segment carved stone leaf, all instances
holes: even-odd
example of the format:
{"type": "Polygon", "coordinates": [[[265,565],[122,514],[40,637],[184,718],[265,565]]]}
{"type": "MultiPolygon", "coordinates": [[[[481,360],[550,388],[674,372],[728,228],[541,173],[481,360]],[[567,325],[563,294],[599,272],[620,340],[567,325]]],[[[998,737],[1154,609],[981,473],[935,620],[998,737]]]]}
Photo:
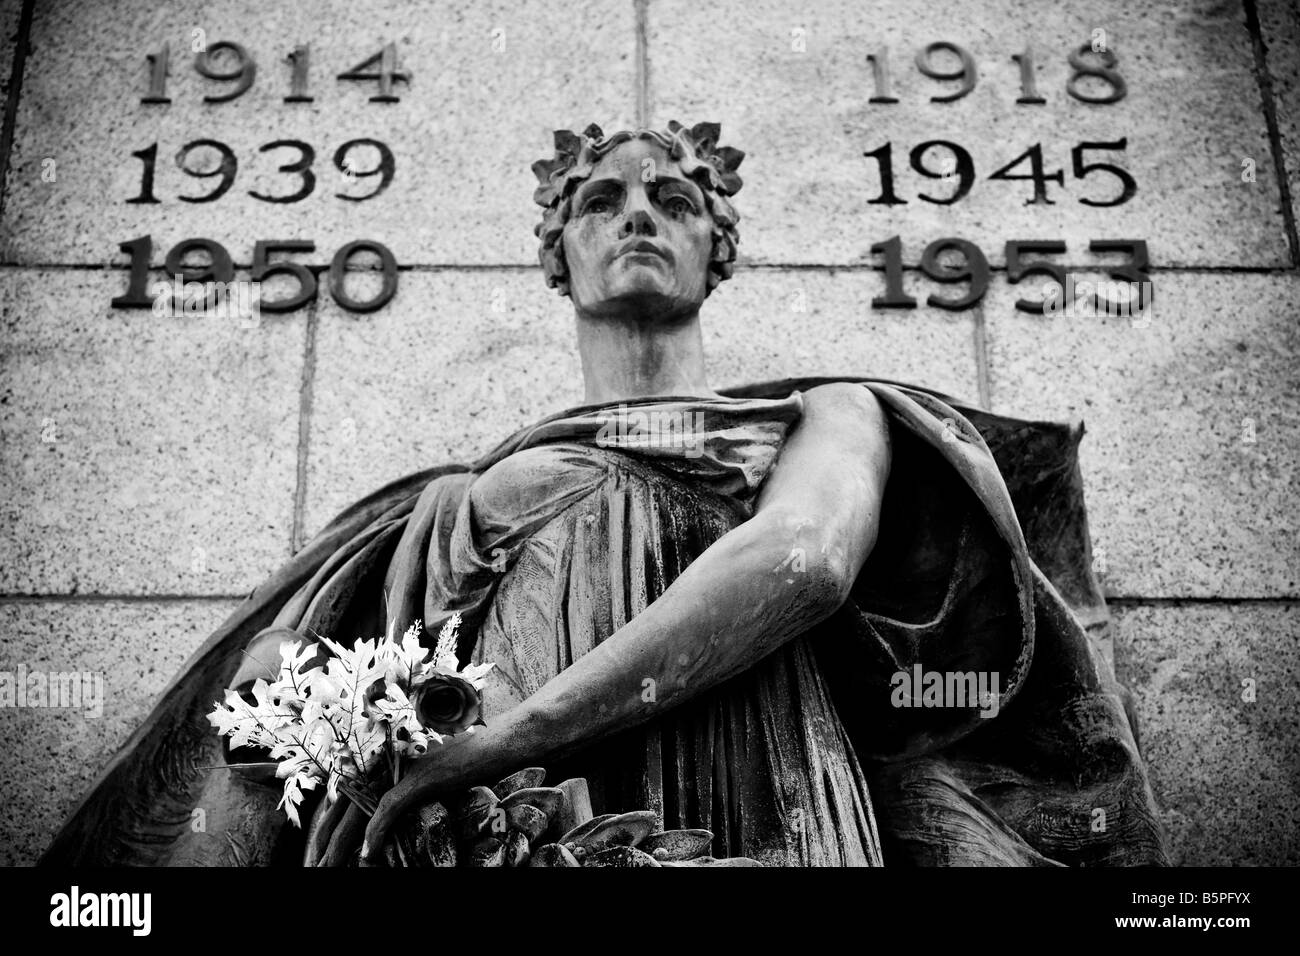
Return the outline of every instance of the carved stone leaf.
{"type": "Polygon", "coordinates": [[[574,827],[563,835],[557,842],[566,845],[577,842],[583,839],[599,825],[614,818],[616,814],[609,813],[596,816],[574,827]]]}
{"type": "Polygon", "coordinates": [[[583,865],[587,867],[658,867],[662,865],[651,856],[632,846],[615,846],[593,854],[583,861],[583,865]]]}
{"type": "Polygon", "coordinates": [[[500,808],[508,812],[515,807],[523,805],[530,805],[543,813],[548,821],[557,814],[564,799],[564,793],[557,788],[537,787],[516,790],[501,799],[500,808]]]}
{"type": "Polygon", "coordinates": [[[422,864],[437,867],[455,867],[459,856],[452,828],[452,822],[449,812],[439,803],[433,803],[422,808],[419,815],[420,833],[416,843],[416,852],[422,864]]]}
{"type": "Polygon", "coordinates": [[[509,833],[505,846],[505,866],[510,867],[521,867],[529,865],[531,854],[528,839],[524,833],[516,830],[509,833]]]}
{"type": "Polygon", "coordinates": [[[496,796],[503,800],[512,793],[525,789],[540,787],[545,780],[546,772],[544,768],[536,767],[529,767],[516,772],[499,781],[492,789],[496,796]]]}
{"type": "Polygon", "coordinates": [[[650,834],[658,823],[658,815],[652,810],[623,813],[602,821],[581,837],[565,842],[572,842],[584,850],[590,855],[615,846],[636,846],[650,834]]]}
{"type": "Polygon", "coordinates": [[[705,856],[685,861],[663,861],[660,865],[667,867],[761,867],[764,865],[755,860],[743,857],[735,857],[719,859],[709,856],[705,856]]]}
{"type": "Polygon", "coordinates": [[[499,801],[493,790],[480,786],[472,788],[457,808],[454,831],[457,838],[463,841],[471,841],[486,830],[490,825],[493,811],[499,801]]]}
{"type": "Polygon", "coordinates": [[[473,846],[469,854],[468,865],[472,867],[504,867],[506,858],[506,846],[505,842],[494,837],[485,837],[473,846]]]}
{"type": "Polygon", "coordinates": [[[550,819],[544,813],[531,804],[519,803],[505,811],[507,823],[510,830],[523,833],[530,844],[536,841],[546,829],[550,819]]]}
{"type": "Polygon", "coordinates": [[[649,834],[637,847],[661,861],[684,861],[693,859],[707,852],[715,836],[711,831],[702,829],[680,829],[649,834]]]}
{"type": "Polygon", "coordinates": [[[564,795],[558,813],[553,817],[549,831],[551,838],[548,842],[559,840],[577,827],[593,819],[593,813],[587,781],[583,778],[570,778],[555,785],[564,795]]]}
{"type": "Polygon", "coordinates": [[[530,867],[578,867],[582,864],[564,847],[558,844],[547,844],[536,849],[529,862],[530,867]]]}

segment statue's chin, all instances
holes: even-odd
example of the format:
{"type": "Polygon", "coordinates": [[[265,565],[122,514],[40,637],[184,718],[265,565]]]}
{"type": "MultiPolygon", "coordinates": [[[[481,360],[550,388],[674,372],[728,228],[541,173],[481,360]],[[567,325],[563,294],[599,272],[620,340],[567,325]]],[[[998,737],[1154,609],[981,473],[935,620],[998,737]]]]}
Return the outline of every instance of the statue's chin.
{"type": "Polygon", "coordinates": [[[630,295],[607,299],[597,304],[595,308],[581,310],[582,314],[590,318],[612,321],[624,321],[642,323],[668,324],[688,317],[698,312],[698,304],[673,296],[649,294],[645,295],[630,295]]]}
{"type": "Polygon", "coordinates": [[[653,268],[634,268],[607,285],[604,297],[596,301],[575,303],[583,314],[597,318],[671,321],[697,312],[703,300],[703,295],[692,295],[677,286],[672,276],[665,276],[653,268]]]}

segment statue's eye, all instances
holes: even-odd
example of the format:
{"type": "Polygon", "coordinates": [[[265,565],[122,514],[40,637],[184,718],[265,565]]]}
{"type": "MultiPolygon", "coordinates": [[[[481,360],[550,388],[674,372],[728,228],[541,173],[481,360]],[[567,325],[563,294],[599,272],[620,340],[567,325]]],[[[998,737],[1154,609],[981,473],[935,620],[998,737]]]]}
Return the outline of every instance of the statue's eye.
{"type": "Polygon", "coordinates": [[[681,196],[674,196],[669,198],[665,205],[668,211],[674,215],[686,215],[694,212],[694,208],[690,201],[681,196]]]}
{"type": "Polygon", "coordinates": [[[613,208],[612,204],[608,198],[603,196],[597,196],[587,201],[583,208],[584,214],[601,214],[610,212],[613,208]]]}

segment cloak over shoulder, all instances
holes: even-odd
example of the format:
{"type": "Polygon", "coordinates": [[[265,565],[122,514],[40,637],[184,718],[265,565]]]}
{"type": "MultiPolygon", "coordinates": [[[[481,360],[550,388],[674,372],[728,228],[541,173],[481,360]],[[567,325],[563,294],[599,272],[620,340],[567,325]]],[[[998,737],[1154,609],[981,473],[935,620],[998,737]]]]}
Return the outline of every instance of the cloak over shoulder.
{"type": "MultiPolygon", "coordinates": [[[[1127,697],[1102,653],[1109,619],[1093,574],[1077,453],[1083,427],[999,417],[924,389],[873,379],[850,379],[873,391],[888,415],[895,452],[877,542],[845,605],[811,637],[837,712],[868,772],[886,864],[1120,865],[1164,863],[1165,855],[1127,697]],[[921,677],[930,674],[996,674],[995,695],[960,706],[930,707],[920,691],[921,677]]],[[[275,809],[279,790],[222,767],[228,757],[206,716],[249,659],[296,635],[324,634],[346,641],[420,618],[432,632],[455,610],[464,613],[462,658],[467,659],[502,562],[527,529],[523,518],[482,541],[470,529],[471,487],[492,464],[528,449],[553,443],[592,444],[603,420],[599,406],[565,410],[517,433],[476,463],[429,469],[390,484],[346,509],[238,608],[197,650],[79,803],[41,862],[80,865],[258,865],[300,862],[303,839],[275,809]],[[193,809],[207,813],[202,833],[191,827],[193,809]]],[[[797,393],[837,379],[799,379],[728,390],[731,400],[705,412],[718,436],[759,406],[779,418],[797,393]]],[[[742,489],[746,479],[721,442],[719,455],[701,455],[699,480],[742,489]]],[[[540,522],[565,502],[542,500],[528,506],[540,522]]],[[[653,469],[653,451],[640,452],[653,469]]]]}

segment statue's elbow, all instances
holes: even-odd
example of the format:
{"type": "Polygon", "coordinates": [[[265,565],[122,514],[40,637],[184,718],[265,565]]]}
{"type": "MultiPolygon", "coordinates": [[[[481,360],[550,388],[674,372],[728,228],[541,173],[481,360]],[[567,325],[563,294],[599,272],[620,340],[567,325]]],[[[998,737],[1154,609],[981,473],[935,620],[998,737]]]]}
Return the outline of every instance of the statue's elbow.
{"type": "Polygon", "coordinates": [[[807,556],[803,574],[799,575],[798,604],[811,625],[831,616],[848,600],[856,578],[856,570],[845,548],[833,540],[819,540],[807,549],[807,556]]]}
{"type": "Polygon", "coordinates": [[[878,523],[872,520],[860,522],[852,528],[831,525],[820,538],[815,551],[810,553],[809,570],[813,583],[809,590],[809,597],[820,620],[832,615],[849,601],[867,559],[873,550],[878,536],[878,523]]]}
{"type": "Polygon", "coordinates": [[[828,548],[811,563],[808,596],[809,610],[819,621],[831,616],[849,599],[856,577],[856,572],[841,549],[828,548]]]}

